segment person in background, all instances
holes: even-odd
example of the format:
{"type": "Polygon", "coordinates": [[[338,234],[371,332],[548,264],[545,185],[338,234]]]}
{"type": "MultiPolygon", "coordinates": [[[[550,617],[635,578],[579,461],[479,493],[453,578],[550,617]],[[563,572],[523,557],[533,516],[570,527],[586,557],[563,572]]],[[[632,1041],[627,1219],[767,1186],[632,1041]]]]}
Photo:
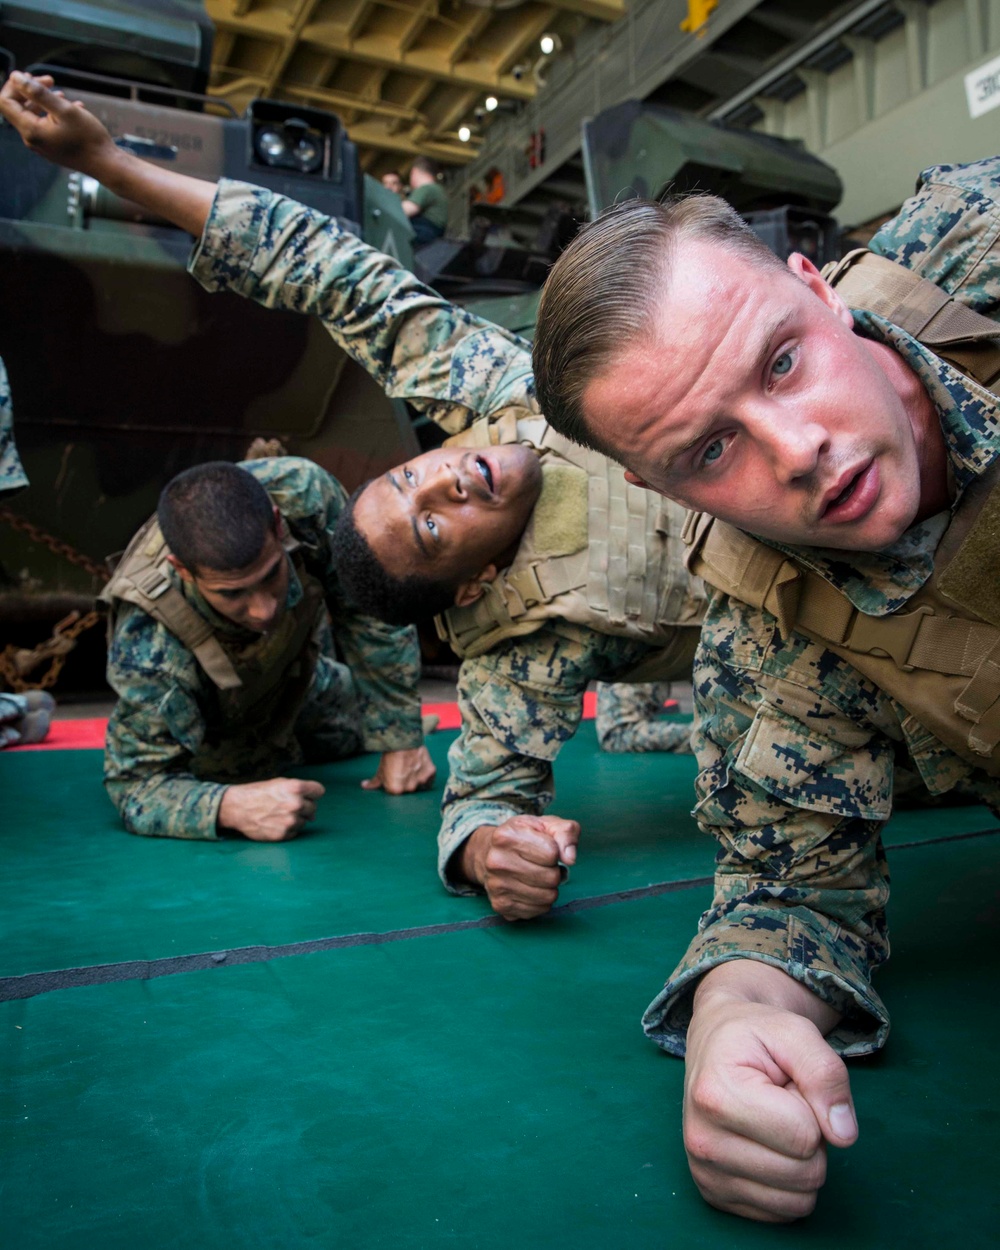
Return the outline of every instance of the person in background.
{"type": "Polygon", "coordinates": [[[415,242],[419,245],[443,236],[448,216],[447,195],[439,183],[440,165],[430,157],[418,156],[413,162],[410,172],[410,189],[402,204],[403,210],[409,219],[415,235],[415,242]]]}
{"type": "Polygon", "coordinates": [[[601,749],[610,753],[657,752],[692,753],[690,722],[680,723],[663,720],[664,704],[671,694],[671,682],[603,683],[597,685],[596,731],[601,749]]]}

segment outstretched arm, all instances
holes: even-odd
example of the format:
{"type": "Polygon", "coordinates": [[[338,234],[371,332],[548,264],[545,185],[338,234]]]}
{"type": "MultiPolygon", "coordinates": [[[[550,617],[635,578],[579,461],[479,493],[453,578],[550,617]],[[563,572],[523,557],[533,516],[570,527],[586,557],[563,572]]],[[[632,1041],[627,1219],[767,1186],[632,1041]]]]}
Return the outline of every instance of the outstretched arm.
{"type": "Polygon", "coordinates": [[[104,125],[79,102],[70,102],[54,88],[51,76],[34,77],[14,71],[0,91],[0,115],[17,130],[26,146],[58,165],[92,176],[116,195],[135,202],[196,236],[200,236],[208,219],[217,184],[153,165],[116,146],[104,125]]]}
{"type": "Polygon", "coordinates": [[[318,316],[337,343],[367,370],[389,395],[409,401],[453,434],[481,416],[491,416],[511,407],[536,411],[529,347],[522,339],[444,300],[393,259],[373,249],[321,213],[263,189],[224,180],[218,185],[159,167],[117,148],[103,124],[79,102],[69,102],[52,88],[51,79],[13,73],[0,94],[0,113],[17,129],[26,145],[55,163],[91,175],[117,195],[136,202],[201,239],[191,265],[191,274],[209,290],[232,290],[266,306],[318,316]]]}

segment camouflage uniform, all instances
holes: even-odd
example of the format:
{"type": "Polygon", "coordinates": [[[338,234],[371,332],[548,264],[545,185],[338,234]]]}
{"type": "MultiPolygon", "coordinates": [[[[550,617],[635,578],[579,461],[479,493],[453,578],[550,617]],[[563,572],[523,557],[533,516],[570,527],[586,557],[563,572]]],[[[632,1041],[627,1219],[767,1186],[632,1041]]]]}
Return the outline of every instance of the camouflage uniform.
{"type": "MultiPolygon", "coordinates": [[[[13,434],[13,414],[9,382],[4,364],[0,359],[0,497],[16,493],[29,484],[19,460],[13,434]]],[[[0,692],[0,749],[17,744],[22,740],[17,728],[28,709],[24,697],[0,692]]]]}
{"type": "MultiPolygon", "coordinates": [[[[714,901],[680,965],[644,1017],[645,1030],[665,1049],[682,1055],[696,981],[709,969],[732,958],[750,958],[776,965],[844,1014],[829,1040],[842,1054],[866,1054],[882,1045],[889,1029],[887,1011],[871,984],[871,973],[889,954],[885,913],[889,879],[879,832],[891,809],[895,760],[911,757],[929,790],[938,795],[967,778],[994,811],[1000,812],[1000,783],[955,755],[846,661],[797,632],[781,638],[775,618],[716,591],[711,597],[695,667],[696,724],[694,742],[699,764],[696,817],[719,841],[714,901]]],[[[1000,158],[962,167],[939,167],[924,173],[917,193],[872,240],[871,249],[917,272],[985,316],[1000,320],[1000,158]]],[[[958,495],[991,465],[999,453],[1000,403],[903,332],[874,314],[860,313],[855,322],[860,334],[893,347],[919,376],[938,410],[958,495]]],[[[949,512],[914,525],[891,547],[875,553],[849,553],[812,548],[778,548],[843,591],[861,612],[880,617],[899,608],[929,579],[949,512]]]]}
{"type": "Polygon", "coordinates": [[[18,456],[14,440],[13,425],[13,410],[9,383],[5,367],[0,359],[0,497],[17,492],[29,484],[18,456]]]}
{"type": "Polygon", "coordinates": [[[662,719],[664,702],[670,697],[670,682],[649,682],[644,683],[600,683],[597,688],[596,732],[602,750],[616,753],[665,751],[691,754],[691,724],[672,722],[662,719]]]}
{"type": "MultiPolygon", "coordinates": [[[[336,642],[346,663],[338,663],[326,610],[321,604],[311,639],[320,656],[294,726],[294,738],[285,751],[269,741],[266,734],[214,759],[209,769],[199,767],[216,689],[191,652],[168,629],[132,603],[122,605],[109,654],[108,679],[119,698],[108,726],[104,782],[129,831],[140,834],[210,839],[218,836],[216,820],[226,782],[246,782],[273,777],[302,760],[330,759],[363,750],[384,752],[419,746],[422,740],[418,694],[419,653],[414,630],[393,628],[353,610],[340,595],[328,540],[347,498],[343,489],[328,473],[306,459],[287,457],[245,462],[244,466],[265,486],[285,518],[294,537],[315,551],[306,564],[321,585],[336,628],[336,642]]],[[[175,579],[190,604],[210,623],[224,646],[236,649],[260,637],[218,616],[190,583],[175,579]]],[[[304,594],[298,576],[291,568],[286,608],[294,607],[304,594]]]]}
{"type": "MultiPolygon", "coordinates": [[[[520,338],[445,301],[403,269],[315,211],[258,188],[223,180],[189,270],[208,290],[234,290],[266,306],[319,316],[335,340],[392,396],[406,399],[453,435],[483,417],[498,418],[506,411],[537,413],[529,345],[520,338]]],[[[501,823],[517,813],[541,813],[553,798],[552,761],[580,724],[583,694],[591,680],[612,680],[637,665],[652,649],[647,643],[604,634],[557,619],[527,637],[505,640],[481,657],[463,662],[458,687],[463,730],[451,749],[439,844],[439,867],[447,888],[464,894],[476,891],[447,877],[448,860],[480,825],[501,823]]]]}

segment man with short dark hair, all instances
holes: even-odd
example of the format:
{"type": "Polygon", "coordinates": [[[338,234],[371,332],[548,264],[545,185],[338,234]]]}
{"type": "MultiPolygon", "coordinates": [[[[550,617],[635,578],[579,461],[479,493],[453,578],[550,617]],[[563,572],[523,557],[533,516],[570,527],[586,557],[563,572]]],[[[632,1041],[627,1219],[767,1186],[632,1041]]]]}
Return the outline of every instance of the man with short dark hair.
{"type": "Polygon", "coordinates": [[[386,172],[382,175],[380,180],[383,186],[398,196],[402,197],[404,193],[404,187],[401,176],[397,170],[391,170],[386,172]]]}
{"type": "Polygon", "coordinates": [[[430,157],[419,156],[413,162],[410,172],[410,187],[402,203],[403,210],[409,219],[415,235],[415,242],[418,246],[443,236],[447,224],[448,216],[447,196],[439,181],[440,165],[430,157]]]}
{"type": "Polygon", "coordinates": [[[408,272],[314,211],[261,189],[224,181],[217,186],[145,163],[118,148],[91,114],[15,74],[0,101],[27,141],[52,158],[85,169],[105,185],[176,222],[199,238],[192,273],[210,290],[231,289],[267,305],[317,314],[340,345],[388,391],[425,411],[453,437],[442,448],[419,455],[375,479],[358,492],[337,528],[338,574],[361,606],[398,619],[441,612],[440,628],[464,659],[460,677],[461,737],[452,748],[439,843],[439,869],[447,888],[463,894],[484,888],[497,912],[513,920],[540,915],[556,901],[563,866],[576,858],[578,823],[545,813],[553,796],[552,765],[562,745],[577,731],[588,682],[630,676],[687,676],[702,609],[700,586],[689,580],[678,559],[683,511],[625,483],[619,467],[560,439],[537,412],[527,343],[443,300],[408,272]],[[9,102],[22,94],[49,116],[26,116],[9,102]]]}
{"type": "Polygon", "coordinates": [[[884,1044],[889,1018],[871,976],[888,954],[885,908],[890,883],[879,833],[892,807],[894,766],[909,759],[933,794],[972,785],[994,812],[1000,812],[1000,614],[996,599],[1000,401],[1000,160],[928,170],[898,215],[826,279],[800,254],[778,267],[729,207],[708,196],[656,205],[632,202],[586,228],[555,265],[543,294],[535,346],[536,380],[548,417],[562,432],[613,453],[629,468],[629,478],[702,513],[689,527],[690,566],[714,586],[695,666],[698,820],[719,839],[715,898],[685,956],[645,1015],[646,1030],[662,1047],[686,1056],[685,1139],[694,1178],[712,1205],[760,1220],[788,1220],[810,1212],[825,1177],[825,1145],[850,1146],[858,1130],[843,1055],[867,1054],[884,1044]]]}
{"type": "Polygon", "coordinates": [[[419,658],[413,631],[390,628],[360,612],[344,593],[333,565],[330,537],[346,498],[341,486],[324,470],[306,459],[284,457],[233,464],[224,461],[199,465],[176,476],[163,490],[156,515],[135,536],[102,596],[112,609],[107,678],[119,697],[108,727],[105,773],[107,790],[130,832],[151,835],[209,839],[231,831],[260,842],[292,838],[314,814],[323,785],[281,775],[290,765],[339,759],[365,749],[383,752],[376,780],[365,784],[399,794],[428,784],[435,773],[422,741],[417,685],[419,658]],[[337,661],[328,612],[332,617],[344,663],[337,661]]]}

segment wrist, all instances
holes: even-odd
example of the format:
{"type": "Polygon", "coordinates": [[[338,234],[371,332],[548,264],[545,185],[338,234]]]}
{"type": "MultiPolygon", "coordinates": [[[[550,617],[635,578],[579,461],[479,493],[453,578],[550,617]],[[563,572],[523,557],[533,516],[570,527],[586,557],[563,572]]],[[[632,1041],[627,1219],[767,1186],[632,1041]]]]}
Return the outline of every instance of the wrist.
{"type": "Polygon", "coordinates": [[[488,850],[490,838],[496,826],[479,826],[461,847],[457,857],[458,877],[468,883],[482,888],[485,880],[484,856],[488,850]]]}
{"type": "Polygon", "coordinates": [[[703,976],[695,992],[693,1006],[694,1012],[701,1017],[719,1012],[727,1014],[747,1006],[755,1006],[789,1012],[809,1019],[825,1033],[838,1022],[840,1015],[806,986],[781,969],[752,958],[738,958],[716,966],[703,976]]]}

